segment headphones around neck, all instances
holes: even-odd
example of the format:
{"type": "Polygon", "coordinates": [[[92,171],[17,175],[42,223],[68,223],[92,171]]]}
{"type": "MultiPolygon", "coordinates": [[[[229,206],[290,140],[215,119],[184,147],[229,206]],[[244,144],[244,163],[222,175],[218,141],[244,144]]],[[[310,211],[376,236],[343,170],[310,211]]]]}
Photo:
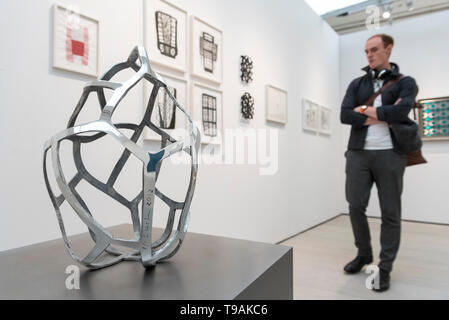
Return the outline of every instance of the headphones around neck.
{"type": "Polygon", "coordinates": [[[387,69],[382,69],[379,71],[376,69],[371,69],[370,72],[372,78],[375,79],[384,79],[387,75],[391,74],[391,71],[393,70],[387,69]]]}

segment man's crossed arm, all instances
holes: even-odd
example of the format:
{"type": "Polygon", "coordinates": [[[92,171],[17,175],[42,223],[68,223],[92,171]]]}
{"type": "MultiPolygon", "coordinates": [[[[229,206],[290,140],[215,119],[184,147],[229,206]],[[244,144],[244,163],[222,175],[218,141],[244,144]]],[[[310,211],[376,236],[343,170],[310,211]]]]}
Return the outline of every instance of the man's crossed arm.
{"type": "MultiPolygon", "coordinates": [[[[364,125],[364,126],[368,126],[377,124],[384,123],[384,121],[379,121],[377,116],[376,107],[370,106],[368,106],[366,110],[362,113],[368,117],[365,122],[364,125]]],[[[360,113],[361,107],[362,106],[359,106],[355,108],[354,111],[360,113]]],[[[398,105],[401,101],[403,99],[399,98],[394,104],[394,105],[398,105]]]]}

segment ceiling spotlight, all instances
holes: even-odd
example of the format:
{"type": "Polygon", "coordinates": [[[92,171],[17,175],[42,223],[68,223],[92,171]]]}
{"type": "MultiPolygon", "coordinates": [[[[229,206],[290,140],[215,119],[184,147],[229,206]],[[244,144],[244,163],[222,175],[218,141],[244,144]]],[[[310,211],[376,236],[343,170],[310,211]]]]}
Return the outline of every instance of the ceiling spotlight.
{"type": "Polygon", "coordinates": [[[384,19],[389,19],[391,16],[391,10],[389,6],[385,7],[384,8],[383,13],[382,15],[384,19]]]}

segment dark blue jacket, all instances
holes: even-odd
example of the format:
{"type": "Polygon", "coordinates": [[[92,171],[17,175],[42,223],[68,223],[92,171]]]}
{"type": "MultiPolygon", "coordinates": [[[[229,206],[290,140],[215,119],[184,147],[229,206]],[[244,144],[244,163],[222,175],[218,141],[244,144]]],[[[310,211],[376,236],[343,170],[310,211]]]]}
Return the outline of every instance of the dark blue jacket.
{"type": "MultiPolygon", "coordinates": [[[[374,92],[373,79],[369,67],[361,69],[367,73],[365,75],[355,79],[349,85],[342,103],[340,117],[342,123],[351,125],[351,132],[348,144],[348,150],[361,150],[364,148],[366,135],[368,130],[368,126],[364,126],[367,116],[354,111],[353,109],[364,104],[371,96],[374,92]]],[[[378,120],[390,123],[398,123],[407,121],[409,113],[415,102],[415,99],[418,92],[418,88],[415,81],[412,77],[406,76],[399,81],[388,88],[382,95],[382,105],[376,109],[378,120]],[[401,97],[401,102],[397,105],[393,104],[401,97]]],[[[391,62],[392,70],[384,79],[384,85],[389,81],[397,77],[401,76],[398,65],[391,62]]],[[[398,147],[390,127],[390,133],[395,151],[401,152],[398,147]]]]}

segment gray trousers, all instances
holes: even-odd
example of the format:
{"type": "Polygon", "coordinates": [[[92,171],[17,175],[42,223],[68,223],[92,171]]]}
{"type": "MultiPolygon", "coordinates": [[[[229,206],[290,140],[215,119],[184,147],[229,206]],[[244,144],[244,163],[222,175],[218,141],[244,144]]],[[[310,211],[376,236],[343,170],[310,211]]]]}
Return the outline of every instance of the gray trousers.
{"type": "Polygon", "coordinates": [[[407,161],[406,155],[397,153],[392,150],[348,150],[346,153],[346,198],[349,204],[349,208],[350,218],[355,240],[355,244],[358,249],[358,255],[364,256],[372,255],[372,250],[369,226],[365,212],[369,201],[371,189],[375,181],[377,187],[382,219],[380,240],[381,248],[379,267],[391,272],[400,244],[401,220],[401,197],[403,186],[403,177],[407,161]]]}

